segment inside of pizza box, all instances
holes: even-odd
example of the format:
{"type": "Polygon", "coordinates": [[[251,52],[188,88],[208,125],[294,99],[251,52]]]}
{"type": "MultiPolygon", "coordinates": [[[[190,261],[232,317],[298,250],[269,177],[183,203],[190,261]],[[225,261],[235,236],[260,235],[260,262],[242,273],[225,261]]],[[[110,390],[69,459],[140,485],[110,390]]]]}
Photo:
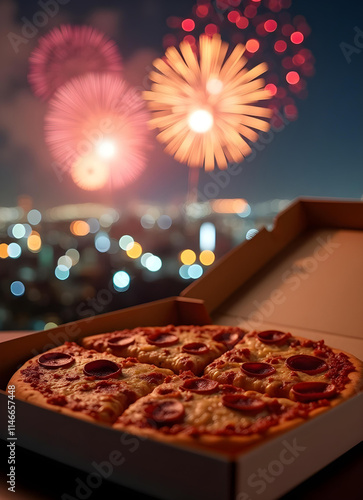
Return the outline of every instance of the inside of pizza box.
{"type": "Polygon", "coordinates": [[[298,335],[314,338],[323,338],[334,347],[349,351],[363,359],[363,202],[304,201],[300,200],[294,204],[278,217],[272,231],[262,229],[251,241],[241,245],[225,256],[207,274],[184,291],[183,297],[203,298],[214,322],[244,326],[250,329],[287,329],[298,335]]]}

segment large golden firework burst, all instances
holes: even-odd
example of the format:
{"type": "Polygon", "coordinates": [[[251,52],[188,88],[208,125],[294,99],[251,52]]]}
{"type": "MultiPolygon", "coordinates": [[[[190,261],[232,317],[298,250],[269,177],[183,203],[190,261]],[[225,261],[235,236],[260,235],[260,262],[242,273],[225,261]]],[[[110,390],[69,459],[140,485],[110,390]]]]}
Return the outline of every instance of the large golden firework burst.
{"type": "Polygon", "coordinates": [[[255,142],[258,138],[256,130],[268,132],[270,123],[260,118],[270,118],[273,112],[268,108],[250,105],[271,97],[271,93],[264,89],[265,81],[258,77],[268,69],[267,64],[262,63],[248,71],[245,67],[248,60],[244,57],[245,45],[239,44],[235,47],[230,55],[226,57],[229,45],[216,35],[211,38],[202,35],[199,40],[199,57],[194,53],[190,44],[186,42],[180,43],[180,52],[174,47],[168,47],[164,59],[156,59],[153,64],[157,70],[150,73],[149,78],[153,83],[150,91],[143,92],[152,113],[150,127],[159,129],[158,140],[166,146],[165,151],[179,161],[193,167],[203,167],[207,170],[213,170],[216,163],[220,169],[227,168],[229,162],[240,162],[252,151],[245,139],[255,142]]]}

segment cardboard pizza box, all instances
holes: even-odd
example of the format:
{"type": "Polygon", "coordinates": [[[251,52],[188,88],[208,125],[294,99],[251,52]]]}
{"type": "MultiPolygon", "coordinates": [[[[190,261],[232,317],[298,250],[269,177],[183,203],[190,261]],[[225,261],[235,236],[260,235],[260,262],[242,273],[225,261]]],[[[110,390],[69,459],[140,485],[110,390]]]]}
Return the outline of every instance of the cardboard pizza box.
{"type": "MultiPolygon", "coordinates": [[[[29,358],[68,340],[78,341],[85,336],[116,329],[150,325],[215,323],[240,325],[256,329],[276,328],[314,339],[325,338],[327,344],[363,357],[362,307],[363,263],[363,203],[356,202],[299,200],[278,216],[273,231],[262,230],[251,240],[237,247],[214,265],[209,272],[186,289],[180,296],[81,320],[49,330],[0,343],[0,415],[6,414],[7,404],[6,385],[12,374],[29,358]]],[[[97,474],[112,481],[160,498],[171,499],[265,500],[277,498],[338,457],[362,440],[363,394],[359,394],[335,408],[282,435],[261,443],[235,457],[220,453],[170,445],[121,433],[101,425],[89,423],[52,412],[21,401],[16,401],[16,444],[89,472],[91,480],[97,474]]],[[[1,425],[0,438],[8,439],[7,427],[1,425]]],[[[76,488],[73,497],[77,498],[76,488]]]]}
{"type": "MultiPolygon", "coordinates": [[[[202,299],[214,323],[236,325],[252,330],[265,330],[272,329],[288,331],[295,335],[317,340],[324,339],[327,345],[353,354],[363,360],[363,202],[318,200],[298,200],[278,216],[272,230],[263,229],[248,242],[242,244],[218,261],[214,267],[201,278],[183,291],[182,297],[202,299]]],[[[363,393],[347,402],[266,445],[240,457],[237,462],[235,499],[241,500],[277,498],[363,440],[363,393]],[[291,449],[292,442],[297,446],[291,449]]]]}

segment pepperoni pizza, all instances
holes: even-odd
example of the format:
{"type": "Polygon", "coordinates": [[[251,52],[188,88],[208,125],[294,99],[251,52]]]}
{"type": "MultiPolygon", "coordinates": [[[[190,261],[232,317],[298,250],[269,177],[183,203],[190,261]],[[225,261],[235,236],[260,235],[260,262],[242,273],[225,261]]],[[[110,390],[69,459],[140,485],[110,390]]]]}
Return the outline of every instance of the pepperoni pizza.
{"type": "Polygon", "coordinates": [[[146,395],[173,373],[165,369],[161,369],[149,364],[144,364],[133,358],[118,358],[106,353],[101,354],[92,350],[87,350],[74,343],[67,342],[63,345],[48,351],[26,362],[24,366],[13,375],[8,385],[15,385],[17,397],[60,413],[75,416],[85,420],[107,424],[112,424],[125,409],[139,398],[146,395]]]}
{"type": "Polygon", "coordinates": [[[278,331],[246,332],[237,327],[205,326],[170,326],[139,328],[91,336],[84,339],[82,347],[75,343],[67,343],[29,360],[13,376],[9,383],[16,386],[17,397],[52,410],[86,420],[112,426],[117,429],[170,442],[199,446],[205,446],[220,450],[237,451],[260,440],[284,431],[352,396],[362,388],[362,363],[352,355],[327,347],[323,341],[315,342],[278,331]]]}
{"type": "Polygon", "coordinates": [[[132,356],[145,363],[152,363],[157,366],[170,369],[177,374],[189,370],[198,375],[202,374],[206,366],[236,344],[246,332],[240,328],[209,325],[201,326],[179,326],[170,325],[163,327],[136,328],[132,330],[126,330],[86,337],[83,341],[84,348],[91,348],[101,352],[106,352],[123,357],[132,356]]]}
{"type": "Polygon", "coordinates": [[[362,371],[362,365],[360,361],[348,354],[326,346],[323,340],[315,342],[293,336],[289,333],[269,330],[260,332],[252,332],[248,334],[231,350],[207,366],[205,370],[205,376],[221,383],[226,383],[248,390],[253,390],[267,394],[272,397],[287,397],[293,400],[302,402],[341,397],[348,397],[356,391],[362,371]]]}

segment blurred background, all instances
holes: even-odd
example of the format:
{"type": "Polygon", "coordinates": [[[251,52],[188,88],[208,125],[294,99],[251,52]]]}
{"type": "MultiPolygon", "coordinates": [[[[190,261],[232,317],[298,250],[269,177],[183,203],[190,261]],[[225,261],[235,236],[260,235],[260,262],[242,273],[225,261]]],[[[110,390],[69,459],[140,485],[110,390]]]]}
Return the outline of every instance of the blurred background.
{"type": "MultiPolygon", "coordinates": [[[[192,194],[189,169],[164,153],[161,145],[155,139],[143,174],[125,188],[88,191],[80,189],[70,177],[55,167],[45,142],[43,128],[47,104],[33,95],[27,80],[28,60],[40,37],[61,24],[85,24],[96,28],[115,41],[122,56],[124,79],[140,92],[151,87],[147,77],[155,57],[162,56],[168,43],[177,43],[183,35],[182,21],[191,18],[203,21],[196,13],[196,6],[209,3],[181,0],[100,1],[61,0],[56,15],[43,17],[44,23],[37,23],[47,1],[0,0],[0,294],[0,329],[45,329],[62,323],[177,294],[190,283],[201,276],[215,261],[239,243],[251,238],[263,227],[272,228],[274,217],[298,196],[361,199],[363,194],[362,87],[363,48],[363,10],[361,2],[317,2],[268,0],[267,4],[275,14],[287,7],[291,19],[304,24],[306,30],[304,44],[310,59],[301,92],[277,109],[280,122],[267,134],[261,134],[249,158],[229,171],[201,172],[192,194]]],[[[222,34],[231,43],[240,35],[230,13],[259,1],[224,0],[210,4],[217,12],[222,34]]],[[[265,33],[260,33],[261,43],[269,43],[265,33]]]]}

